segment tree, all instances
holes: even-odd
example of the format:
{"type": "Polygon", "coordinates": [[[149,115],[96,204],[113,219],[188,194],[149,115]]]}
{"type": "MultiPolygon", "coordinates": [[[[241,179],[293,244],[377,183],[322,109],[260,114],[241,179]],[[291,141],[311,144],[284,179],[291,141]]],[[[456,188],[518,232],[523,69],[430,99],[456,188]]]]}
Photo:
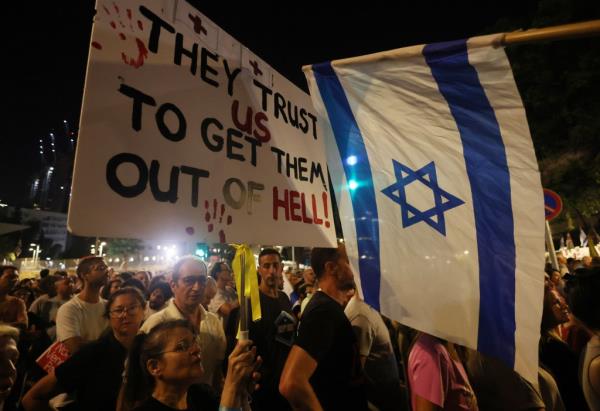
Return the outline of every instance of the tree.
{"type": "MultiPolygon", "coordinates": [[[[529,44],[508,46],[506,50],[512,67],[516,82],[524,103],[541,174],[543,186],[552,189],[562,196],[564,208],[563,214],[553,223],[567,230],[575,229],[575,223],[588,231],[593,231],[593,216],[600,214],[600,52],[600,41],[597,37],[572,40],[560,40],[529,44]]],[[[485,31],[489,33],[558,25],[595,19],[600,17],[600,3],[592,0],[540,0],[535,15],[518,20],[503,20],[485,31]]]]}

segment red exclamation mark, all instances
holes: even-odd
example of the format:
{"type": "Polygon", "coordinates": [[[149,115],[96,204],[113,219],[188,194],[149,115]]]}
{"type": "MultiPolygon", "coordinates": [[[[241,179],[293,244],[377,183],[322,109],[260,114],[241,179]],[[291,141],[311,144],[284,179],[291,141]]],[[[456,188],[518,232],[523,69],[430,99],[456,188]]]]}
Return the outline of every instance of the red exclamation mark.
{"type": "Polygon", "coordinates": [[[220,210],[220,214],[219,223],[222,223],[223,218],[225,210],[225,204],[221,204],[220,210]]]}
{"type": "Polygon", "coordinates": [[[324,216],[326,220],[325,223],[325,225],[328,229],[330,226],[330,222],[326,219],[328,219],[328,205],[327,198],[328,200],[327,193],[323,191],[322,196],[324,208],[324,216]]]}

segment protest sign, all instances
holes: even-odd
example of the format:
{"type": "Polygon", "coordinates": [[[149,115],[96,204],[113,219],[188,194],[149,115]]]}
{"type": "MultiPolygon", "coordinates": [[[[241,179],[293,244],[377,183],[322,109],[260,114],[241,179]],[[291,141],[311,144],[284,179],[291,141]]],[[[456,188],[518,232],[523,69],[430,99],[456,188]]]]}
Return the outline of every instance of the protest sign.
{"type": "Polygon", "coordinates": [[[174,240],[196,242],[235,242],[319,246],[335,245],[335,236],[324,146],[315,114],[308,96],[186,2],[130,1],[98,1],[91,42],[68,222],[69,231],[79,235],[174,240]]]}

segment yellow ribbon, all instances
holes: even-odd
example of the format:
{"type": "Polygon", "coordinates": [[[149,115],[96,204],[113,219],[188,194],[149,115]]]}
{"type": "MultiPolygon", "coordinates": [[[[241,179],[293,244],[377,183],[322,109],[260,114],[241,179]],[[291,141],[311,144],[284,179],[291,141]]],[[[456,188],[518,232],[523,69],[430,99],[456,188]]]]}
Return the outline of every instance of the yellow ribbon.
{"type": "Polygon", "coordinates": [[[242,291],[245,297],[250,298],[252,311],[252,321],[257,321],[261,319],[261,312],[259,290],[255,259],[252,251],[246,244],[235,245],[237,244],[230,244],[237,250],[232,264],[236,285],[238,292],[238,297],[241,303],[242,291]],[[241,257],[243,254],[245,258],[245,289],[241,291],[241,257]]]}

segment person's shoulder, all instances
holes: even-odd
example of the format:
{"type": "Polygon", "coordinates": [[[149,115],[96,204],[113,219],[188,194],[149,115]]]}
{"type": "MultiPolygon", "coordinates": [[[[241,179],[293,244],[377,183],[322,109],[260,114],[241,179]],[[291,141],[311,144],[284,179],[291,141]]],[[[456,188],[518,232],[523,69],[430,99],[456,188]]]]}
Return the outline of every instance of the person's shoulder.
{"type": "Polygon", "coordinates": [[[167,320],[169,318],[165,316],[165,311],[164,309],[151,315],[145,320],[140,328],[140,332],[147,333],[153,328],[157,325],[167,320]]]}

